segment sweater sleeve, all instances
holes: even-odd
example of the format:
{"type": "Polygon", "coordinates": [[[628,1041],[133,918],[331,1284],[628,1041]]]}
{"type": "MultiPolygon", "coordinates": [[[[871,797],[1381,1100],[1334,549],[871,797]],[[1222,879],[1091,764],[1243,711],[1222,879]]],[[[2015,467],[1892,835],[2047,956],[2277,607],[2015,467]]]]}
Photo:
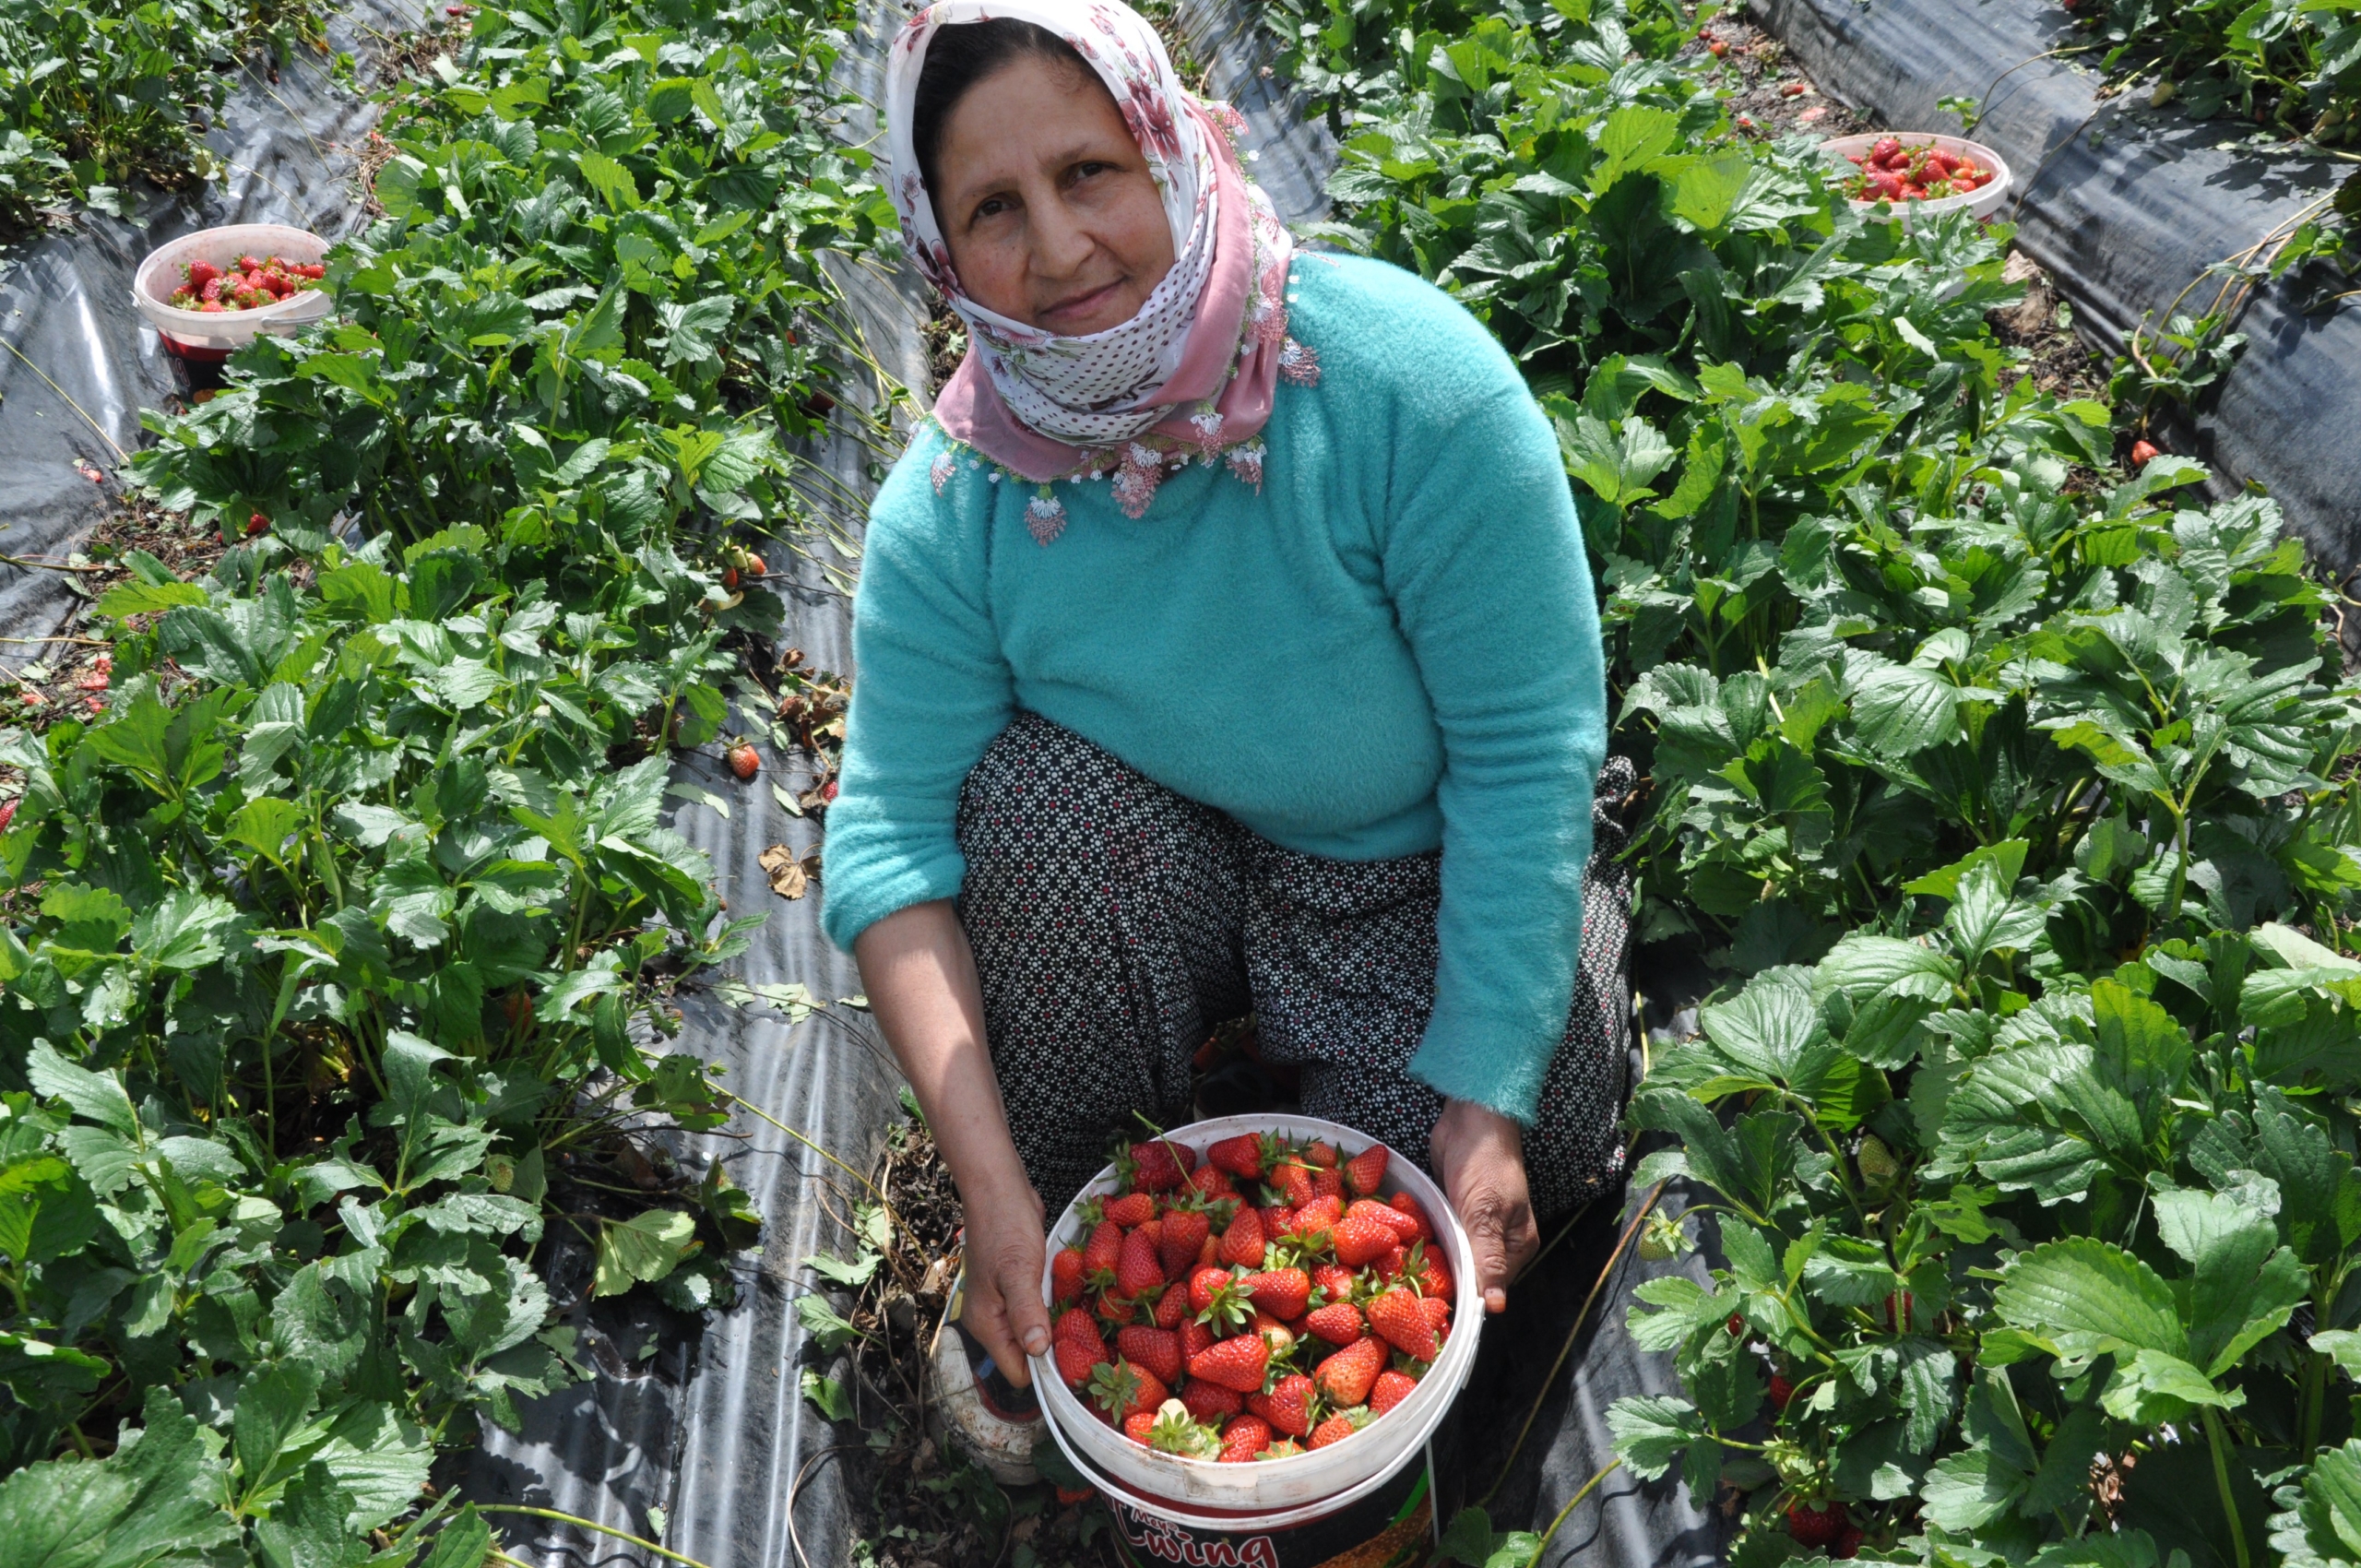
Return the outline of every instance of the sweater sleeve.
{"type": "Polygon", "coordinates": [[[1013,681],[988,611],[985,588],[991,503],[964,465],[938,496],[926,471],[944,439],[930,427],[915,439],[882,486],[872,509],[854,612],[855,680],[836,799],[829,806],[824,850],[822,925],[828,938],[846,950],[867,925],[907,906],[956,895],[966,870],[955,835],[958,794],[968,772],[1014,714],[1013,681]]]}
{"type": "Polygon", "coordinates": [[[1456,385],[1411,393],[1396,410],[1393,493],[1382,552],[1389,590],[1431,700],[1445,754],[1437,802],[1444,823],[1436,1004],[1410,1072],[1445,1096],[1477,1101],[1531,1125],[1547,1070],[1565,1033],[1579,956],[1595,777],[1604,758],[1606,695],[1598,615],[1579,524],[1553,434],[1505,354],[1453,303],[1470,341],[1444,344],[1456,385]]]}

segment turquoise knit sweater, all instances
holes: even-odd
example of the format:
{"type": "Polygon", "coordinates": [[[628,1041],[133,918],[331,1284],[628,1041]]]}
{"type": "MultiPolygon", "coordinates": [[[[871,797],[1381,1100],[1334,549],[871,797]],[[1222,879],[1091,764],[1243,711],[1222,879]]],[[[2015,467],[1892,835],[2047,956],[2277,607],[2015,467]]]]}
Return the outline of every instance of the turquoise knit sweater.
{"type": "Polygon", "coordinates": [[[1220,467],[1199,464],[1167,479],[1142,518],[1124,517],[1103,481],[1058,484],[1069,522],[1052,544],[1037,544],[1024,519],[1033,487],[993,480],[963,446],[939,495],[928,471],[948,438],[928,424],[896,465],[872,507],[854,624],[855,685],[838,794],[827,815],[824,926],[839,946],[893,910],[957,894],[964,869],[954,831],[962,779],[1016,711],[1032,710],[1082,735],[1157,781],[1297,851],[1356,861],[1443,849],[1437,1005],[1409,1070],[1445,1096],[1479,1101],[1528,1123],[1570,1007],[1581,927],[1593,778],[1603,759],[1605,697],[1600,635],[1582,539],[1553,434],[1506,353],[1461,306],[1418,278],[1372,260],[1302,255],[1292,267],[1290,334],[1318,354],[1318,385],[1279,384],[1260,492],[1220,467]]]}

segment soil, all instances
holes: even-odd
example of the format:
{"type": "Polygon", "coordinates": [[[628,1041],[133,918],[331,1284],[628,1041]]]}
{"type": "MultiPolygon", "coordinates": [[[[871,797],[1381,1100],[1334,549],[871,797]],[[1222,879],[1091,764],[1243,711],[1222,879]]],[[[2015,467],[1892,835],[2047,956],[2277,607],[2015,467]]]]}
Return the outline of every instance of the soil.
{"type": "Polygon", "coordinates": [[[1708,77],[1730,91],[1729,111],[1739,130],[1761,140],[1796,134],[1833,137],[1856,134],[1874,127],[1853,110],[1824,96],[1801,70],[1793,65],[1784,44],[1745,20],[1726,17],[1714,19],[1684,52],[1690,54],[1708,53],[1717,43],[1725,49],[1719,67],[1708,77]]]}
{"type": "Polygon", "coordinates": [[[2048,274],[2023,252],[2011,252],[2002,273],[2005,280],[2024,285],[2024,297],[2016,306],[1991,311],[1986,316],[2002,344],[2017,356],[2020,378],[2030,378],[2036,388],[2063,399],[2103,398],[2108,378],[2106,363],[2072,330],[2070,307],[2064,304],[2048,274]]]}

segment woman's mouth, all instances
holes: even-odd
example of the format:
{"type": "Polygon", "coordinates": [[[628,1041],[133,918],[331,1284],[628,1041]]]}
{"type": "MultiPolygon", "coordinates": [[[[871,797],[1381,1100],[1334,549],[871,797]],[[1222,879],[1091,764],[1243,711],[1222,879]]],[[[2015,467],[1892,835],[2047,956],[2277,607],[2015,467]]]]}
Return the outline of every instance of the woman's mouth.
{"type": "Polygon", "coordinates": [[[1119,279],[1097,288],[1068,297],[1042,309],[1038,318],[1042,325],[1062,330],[1073,325],[1088,321],[1112,302],[1121,290],[1122,281],[1119,279]]]}

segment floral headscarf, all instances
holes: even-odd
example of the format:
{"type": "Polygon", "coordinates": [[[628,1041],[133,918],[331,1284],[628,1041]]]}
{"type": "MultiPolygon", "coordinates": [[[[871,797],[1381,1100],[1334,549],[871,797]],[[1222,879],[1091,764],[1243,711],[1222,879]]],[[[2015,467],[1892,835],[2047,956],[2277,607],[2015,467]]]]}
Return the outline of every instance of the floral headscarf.
{"type": "MultiPolygon", "coordinates": [[[[1294,244],[1264,196],[1245,180],[1230,138],[1241,122],[1227,105],[1204,105],[1182,88],[1156,30],[1117,0],[943,0],[917,15],[897,36],[887,61],[886,97],[892,174],[888,188],[913,256],[969,328],[970,349],[933,410],[946,434],[1041,491],[1027,514],[1036,537],[1048,543],[1064,525],[1054,481],[1112,479],[1117,504],[1131,517],[1144,514],[1168,466],[1224,458],[1240,478],[1259,486],[1264,449],[1257,437],[1269,416],[1278,375],[1309,383],[1318,374],[1309,350],[1287,339],[1286,279],[1294,244]],[[1027,20],[1064,39],[1103,80],[1146,159],[1171,227],[1176,261],[1131,320],[1086,337],[1062,337],[991,312],[962,291],[915,155],[911,113],[928,46],[941,28],[995,18],[1027,20]]],[[[932,472],[938,491],[955,469],[956,458],[946,451],[932,472]]]]}

